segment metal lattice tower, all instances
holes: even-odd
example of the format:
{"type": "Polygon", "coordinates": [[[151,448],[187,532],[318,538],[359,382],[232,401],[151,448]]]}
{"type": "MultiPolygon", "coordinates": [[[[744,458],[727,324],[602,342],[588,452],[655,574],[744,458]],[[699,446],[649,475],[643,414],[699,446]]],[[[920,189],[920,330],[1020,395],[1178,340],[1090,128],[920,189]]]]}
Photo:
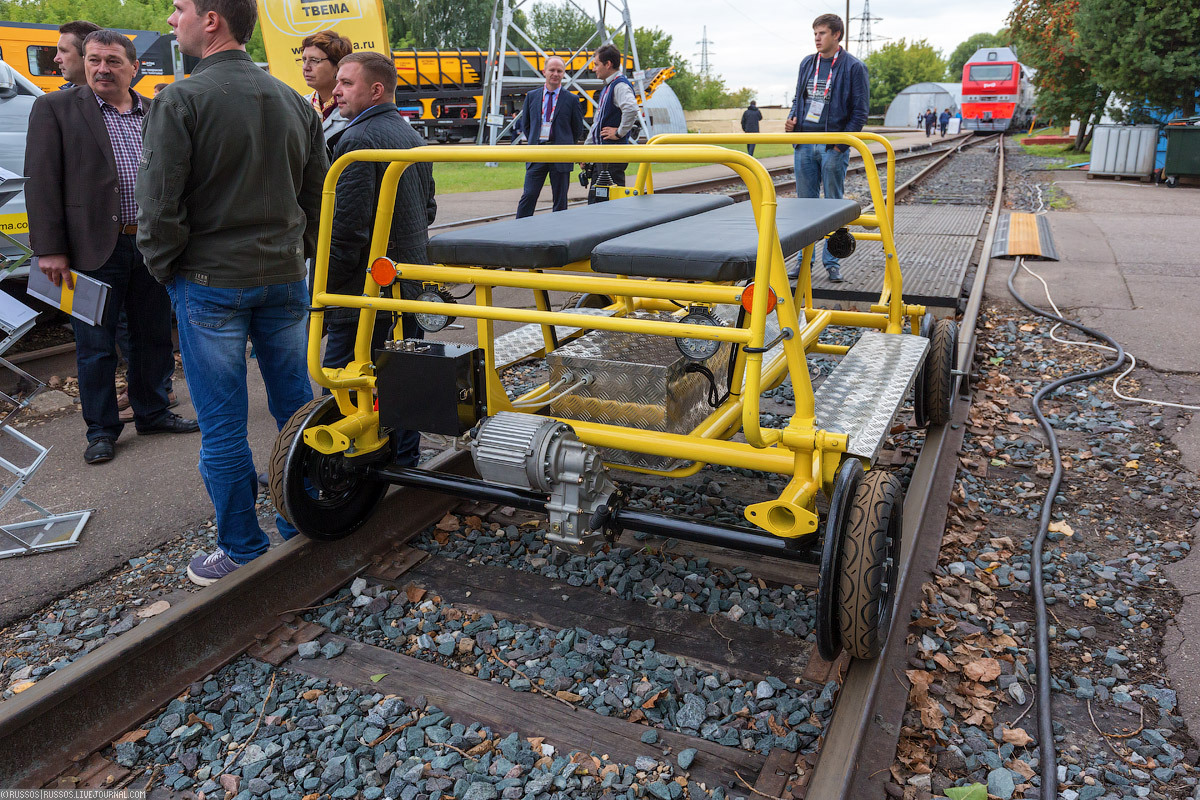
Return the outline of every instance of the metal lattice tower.
{"type": "MultiPolygon", "coordinates": [[[[547,49],[514,21],[514,12],[532,0],[495,0],[489,37],[489,51],[485,69],[483,94],[487,109],[483,124],[478,128],[477,143],[482,144],[486,129],[488,143],[494,145],[514,121],[505,117],[503,106],[505,85],[531,89],[542,84],[541,77],[535,80],[504,74],[505,57],[510,48],[516,51],[516,57],[540,76],[540,70],[522,52],[531,49],[545,60],[547,49]]],[[[572,58],[586,52],[593,52],[604,44],[613,43],[615,38],[623,36],[629,49],[622,55],[632,59],[634,70],[631,79],[639,95],[645,97],[645,79],[640,64],[627,0],[596,0],[596,14],[587,13],[576,0],[567,0],[568,4],[595,23],[595,32],[583,45],[573,52],[572,58]]],[[[564,88],[573,88],[585,71],[584,67],[566,75],[563,82],[564,88]]],[[[639,103],[639,117],[643,131],[650,129],[639,103]]],[[[586,92],[580,91],[586,103],[594,105],[594,99],[586,92]]],[[[559,49],[552,42],[549,50],[559,49]]]]}
{"type": "Polygon", "coordinates": [[[863,11],[861,17],[856,17],[851,21],[860,22],[859,35],[854,41],[858,43],[855,54],[860,59],[870,55],[874,48],[876,41],[882,42],[887,40],[887,37],[873,37],[872,30],[872,22],[880,22],[883,18],[872,17],[869,5],[869,0],[863,0],[863,11]]]}
{"type": "Polygon", "coordinates": [[[712,53],[708,47],[714,43],[707,39],[707,27],[703,26],[702,40],[696,42],[702,47],[699,53],[700,63],[699,69],[700,74],[707,78],[710,73],[710,56],[712,53]]]}

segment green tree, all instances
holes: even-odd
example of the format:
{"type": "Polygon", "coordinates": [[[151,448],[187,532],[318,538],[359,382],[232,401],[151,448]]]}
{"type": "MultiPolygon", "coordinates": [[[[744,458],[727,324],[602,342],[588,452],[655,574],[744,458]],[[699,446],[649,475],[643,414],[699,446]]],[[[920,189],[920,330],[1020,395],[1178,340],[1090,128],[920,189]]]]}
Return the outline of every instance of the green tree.
{"type": "Polygon", "coordinates": [[[578,50],[591,40],[592,46],[588,49],[594,49],[598,40],[593,38],[596,33],[597,23],[573,5],[560,5],[544,2],[533,4],[529,14],[529,31],[543,48],[549,50],[578,50]]]}
{"type": "Polygon", "coordinates": [[[968,60],[981,48],[1003,47],[1009,45],[1009,31],[1004,28],[994,34],[985,32],[974,34],[957,46],[948,58],[945,81],[958,83],[962,80],[963,69],[968,60]]]}
{"type": "Polygon", "coordinates": [[[0,0],[0,18],[9,21],[58,25],[76,19],[87,19],[105,27],[166,32],[168,28],[166,21],[172,10],[171,0],[124,0],[120,3],[107,0],[0,0]]]}
{"type": "Polygon", "coordinates": [[[924,39],[909,43],[902,37],[897,41],[888,43],[866,57],[865,62],[869,72],[870,88],[870,114],[882,114],[898,93],[909,86],[917,83],[937,81],[944,76],[946,67],[940,53],[924,39]]]}
{"type": "Polygon", "coordinates": [[[1080,54],[1090,67],[1096,83],[1129,105],[1131,117],[1136,121],[1144,107],[1193,113],[1196,103],[1195,94],[1200,85],[1200,6],[1193,0],[1161,0],[1155,3],[1145,3],[1138,0],[1088,0],[1080,9],[1076,21],[1080,54]]]}
{"type": "Polygon", "coordinates": [[[1034,84],[1037,90],[1037,109],[1039,117],[1055,124],[1067,124],[1074,118],[1081,122],[1074,149],[1082,153],[1090,140],[1089,125],[1103,113],[1109,94],[1096,80],[1089,63],[1083,56],[1075,23],[1081,0],[1017,0],[1008,20],[1013,42],[1022,63],[1035,69],[1034,84]]]}

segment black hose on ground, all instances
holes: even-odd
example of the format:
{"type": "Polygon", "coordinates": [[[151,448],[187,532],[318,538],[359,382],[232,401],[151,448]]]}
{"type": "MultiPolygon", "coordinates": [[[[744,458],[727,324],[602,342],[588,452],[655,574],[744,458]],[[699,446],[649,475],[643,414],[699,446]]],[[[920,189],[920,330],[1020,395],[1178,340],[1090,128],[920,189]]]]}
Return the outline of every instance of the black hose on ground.
{"type": "Polygon", "coordinates": [[[1015,290],[1014,279],[1024,260],[1018,257],[1007,281],[1008,290],[1017,302],[1033,314],[1074,328],[1093,338],[1104,341],[1117,353],[1115,361],[1101,369],[1067,376],[1042,387],[1034,396],[1032,403],[1034,414],[1046,435],[1053,462],[1053,472],[1039,519],[1039,526],[1031,552],[1031,567],[1032,589],[1035,608],[1036,638],[1035,654],[1037,681],[1038,733],[1042,800],[1057,800],[1057,765],[1051,714],[1051,673],[1049,653],[1048,625],[1043,582],[1042,554],[1054,502],[1058,493],[1063,471],[1057,439],[1054,430],[1039,408],[1043,399],[1065,385],[1097,378],[1116,371],[1126,359],[1122,346],[1106,334],[1031,305],[1015,290]]]}

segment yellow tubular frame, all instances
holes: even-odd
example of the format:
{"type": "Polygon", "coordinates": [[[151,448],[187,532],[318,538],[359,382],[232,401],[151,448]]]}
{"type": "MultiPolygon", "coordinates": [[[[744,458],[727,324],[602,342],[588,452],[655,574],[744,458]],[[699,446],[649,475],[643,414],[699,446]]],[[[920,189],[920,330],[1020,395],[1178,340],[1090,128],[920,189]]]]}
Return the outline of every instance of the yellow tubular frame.
{"type": "MultiPolygon", "coordinates": [[[[730,342],[738,349],[732,395],[690,434],[672,434],[566,419],[582,441],[595,446],[693,460],[695,465],[663,474],[685,477],[710,462],[792,476],[781,498],[747,508],[747,519],[779,536],[795,537],[816,531],[815,492],[830,489],[846,445],[846,435],[815,429],[813,392],[806,361],[807,352],[842,353],[847,348],[817,343],[820,332],[830,325],[850,325],[900,333],[903,317],[923,313],[923,307],[903,305],[893,232],[894,152],[887,140],[877,134],[832,134],[686,135],[658,136],[646,145],[541,146],[537,148],[428,146],[409,150],[363,150],[345,154],[333,164],[325,180],[313,284],[313,321],[309,328],[308,367],[316,382],[332,391],[345,418],[304,431],[304,441],[321,453],[357,456],[378,450],[385,442],[374,406],[375,377],[370,348],[374,312],[445,313],[445,304],[383,297],[368,272],[361,297],[327,292],[335,189],[341,173],[353,162],[386,163],[370,246],[370,261],[385,256],[398,182],[410,164],[445,162],[505,163],[638,162],[637,192],[653,192],[650,163],[699,163],[727,165],[744,183],[759,231],[751,310],[744,328],[710,327],[628,317],[635,308],[673,307],[668,302],[740,305],[746,288],[719,284],[647,280],[591,274],[587,261],[569,265],[560,272],[516,272],[465,265],[395,265],[400,279],[476,286],[476,305],[456,305],[454,316],[476,319],[486,367],[486,391],[489,413],[513,409],[495,369],[493,322],[504,321],[603,330],[730,342]],[[853,148],[863,157],[874,206],[884,212],[861,216],[855,224],[878,228],[886,255],[884,292],[868,313],[815,308],[807,269],[794,298],[790,290],[775,221],[777,202],[774,185],[764,166],[748,155],[713,144],[760,142],[843,144],[853,148]],[[618,314],[608,317],[535,309],[494,307],[491,290],[498,287],[605,294],[615,298],[618,314]],[[353,361],[342,369],[323,369],[319,360],[323,310],[326,306],[361,309],[353,361]],[[797,410],[785,429],[764,429],[759,425],[761,393],[791,376],[797,410]],[[769,288],[776,294],[779,330],[792,332],[767,364],[763,357],[769,288]],[[886,201],[867,139],[885,145],[889,193],[886,201]],[[740,429],[746,442],[728,441],[740,429]]],[[[540,386],[517,400],[535,399],[546,391],[540,386]]]]}

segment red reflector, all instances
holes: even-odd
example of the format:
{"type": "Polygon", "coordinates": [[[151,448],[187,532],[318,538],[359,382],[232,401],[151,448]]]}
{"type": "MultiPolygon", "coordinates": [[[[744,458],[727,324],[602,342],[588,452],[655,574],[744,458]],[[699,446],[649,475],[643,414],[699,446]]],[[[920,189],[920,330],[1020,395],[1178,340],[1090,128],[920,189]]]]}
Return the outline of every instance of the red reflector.
{"type": "MultiPolygon", "coordinates": [[[[752,312],[753,308],[753,297],[755,284],[752,283],[745,288],[741,297],[741,302],[744,309],[748,312],[752,312]]],[[[776,307],[777,301],[777,297],[773,290],[767,288],[767,305],[766,312],[769,313],[776,307]]]]}
{"type": "Polygon", "coordinates": [[[385,257],[379,257],[373,261],[370,270],[371,277],[379,286],[383,287],[390,286],[397,279],[397,270],[395,264],[389,259],[385,257]]]}

